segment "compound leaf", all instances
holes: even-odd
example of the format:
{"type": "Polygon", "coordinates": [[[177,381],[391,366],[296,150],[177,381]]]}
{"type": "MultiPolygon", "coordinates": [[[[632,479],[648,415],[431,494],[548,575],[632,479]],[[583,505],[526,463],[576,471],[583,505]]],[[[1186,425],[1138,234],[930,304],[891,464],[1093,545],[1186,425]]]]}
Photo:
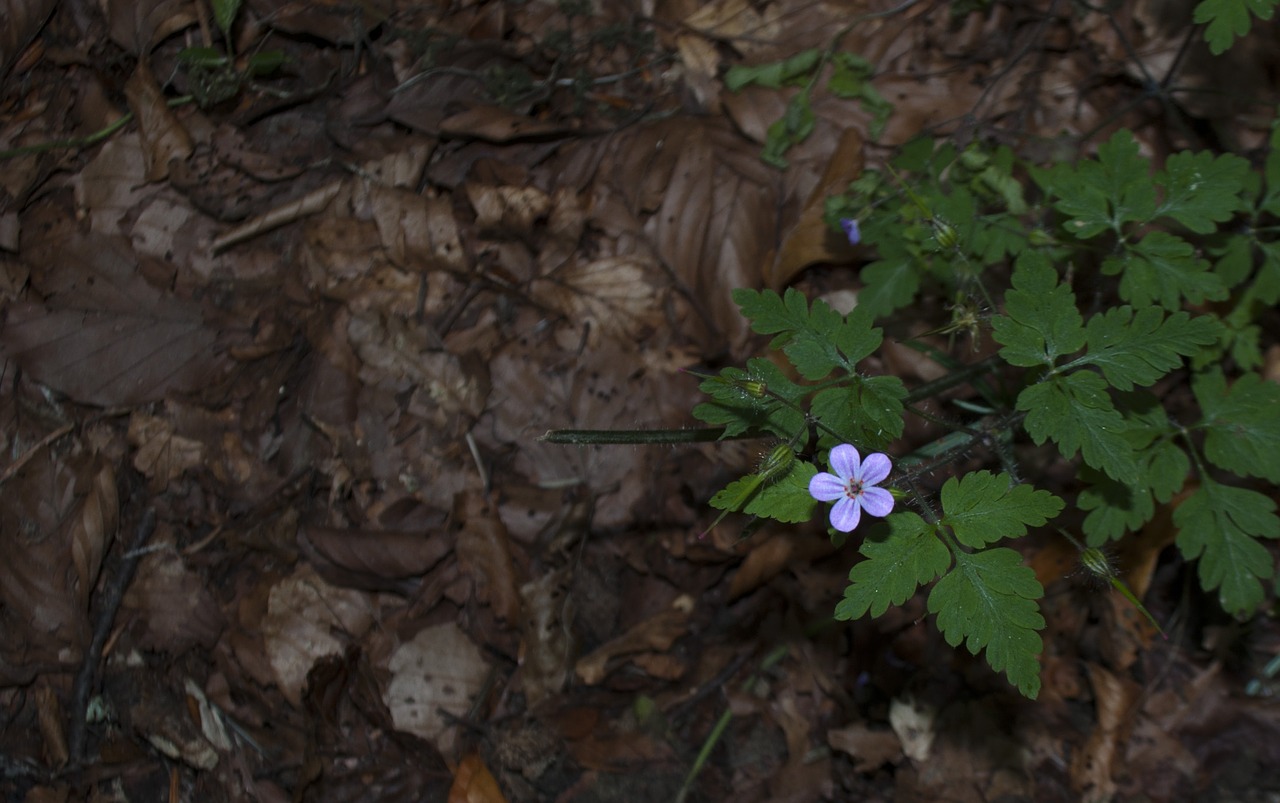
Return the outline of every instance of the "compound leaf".
{"type": "Polygon", "coordinates": [[[853,374],[855,364],[878,348],[882,340],[881,330],[872,327],[869,315],[858,311],[845,318],[821,300],[815,300],[811,308],[805,296],[793,288],[788,288],[783,298],[771,290],[760,292],[748,289],[733,290],[733,297],[745,316],[752,321],[752,330],[764,334],[776,334],[770,347],[782,349],[803,377],[813,380],[826,378],[834,369],[841,368],[853,374]]]}
{"type": "Polygon", "coordinates": [[[1268,21],[1273,13],[1277,0],[1203,0],[1196,7],[1194,13],[1194,21],[1198,24],[1208,23],[1205,33],[1205,38],[1213,55],[1220,55],[1230,47],[1236,38],[1245,36],[1250,30],[1252,23],[1251,15],[1268,21]]]}
{"type": "Polygon", "coordinates": [[[1273,577],[1274,562],[1268,551],[1256,538],[1280,538],[1280,519],[1275,514],[1275,503],[1263,494],[1251,490],[1222,485],[1206,477],[1200,489],[1187,498],[1174,512],[1174,524],[1179,530],[1175,543],[1188,560],[1200,558],[1199,573],[1202,586],[1207,590],[1220,588],[1219,597],[1224,609],[1237,617],[1253,613],[1264,600],[1264,592],[1261,581],[1273,577]]]}
{"type": "Polygon", "coordinates": [[[880,541],[869,535],[859,549],[866,559],[854,565],[849,574],[850,585],[846,588],[845,597],[836,607],[835,618],[843,620],[857,619],[869,611],[873,617],[879,617],[891,605],[901,605],[909,599],[920,585],[930,582],[947,570],[951,561],[950,552],[919,515],[908,511],[889,516],[884,523],[890,531],[888,537],[880,541]]]}
{"type": "Polygon", "coordinates": [[[1206,300],[1223,300],[1228,293],[1220,277],[1209,271],[1209,263],[1196,255],[1192,245],[1168,232],[1154,231],[1149,233],[1138,243],[1128,248],[1126,261],[1108,260],[1103,271],[1113,273],[1123,269],[1119,292],[1122,299],[1139,307],[1157,303],[1168,309],[1179,309],[1183,297],[1196,305],[1206,300]]]}
{"type": "Polygon", "coordinates": [[[1058,376],[1024,389],[1018,396],[1016,408],[1027,412],[1024,426],[1038,445],[1051,438],[1065,457],[1071,458],[1080,450],[1086,463],[1102,470],[1115,479],[1124,483],[1136,481],[1137,469],[1133,448],[1125,437],[1126,423],[1106,393],[1106,385],[1102,377],[1088,371],[1078,371],[1066,376],[1058,376]]]}
{"type": "Polygon", "coordinates": [[[1063,502],[1048,491],[1038,490],[1029,485],[1011,485],[1011,476],[1003,473],[995,475],[988,471],[970,472],[961,479],[950,478],[941,489],[941,499],[944,512],[942,523],[950,527],[960,542],[974,548],[981,548],[1002,538],[1015,538],[1025,535],[1028,526],[1039,526],[1057,515],[1063,508],[1063,502]]]}
{"type": "Polygon", "coordinates": [[[1207,458],[1220,467],[1244,476],[1257,476],[1274,483],[1280,482],[1280,385],[1265,381],[1256,373],[1245,374],[1228,389],[1221,369],[1214,368],[1192,380],[1193,391],[1204,414],[1200,427],[1206,430],[1204,446],[1207,458]]]}
{"type": "Polygon", "coordinates": [[[1166,319],[1160,307],[1145,307],[1135,314],[1130,306],[1121,306],[1090,318],[1086,330],[1088,353],[1075,364],[1094,364],[1100,367],[1109,383],[1118,390],[1129,391],[1136,385],[1149,386],[1180,365],[1183,357],[1195,354],[1200,348],[1217,342],[1219,326],[1211,317],[1203,316],[1192,319],[1187,312],[1177,312],[1166,319]]]}
{"type": "Polygon", "coordinates": [[[1229,220],[1241,206],[1240,196],[1250,166],[1247,160],[1233,154],[1223,154],[1216,157],[1207,151],[1197,153],[1183,152],[1172,155],[1166,161],[1165,169],[1157,177],[1157,182],[1164,185],[1165,196],[1155,214],[1170,216],[1195,233],[1208,234],[1216,230],[1216,224],[1229,220]]]}
{"type": "Polygon", "coordinates": [[[1070,288],[1058,282],[1058,276],[1047,257],[1038,252],[1027,251],[1018,258],[1012,279],[1013,287],[1005,296],[1006,315],[995,317],[992,321],[994,339],[1005,346],[1000,351],[1001,356],[1011,364],[1024,367],[1039,366],[1052,366],[1058,357],[1078,351],[1085,344],[1085,331],[1070,288]]]}
{"type": "Polygon", "coordinates": [[[1044,593],[1033,571],[1022,563],[1022,556],[1009,548],[996,548],[974,553],[956,552],[956,567],[936,584],[928,598],[928,610],[937,615],[937,625],[950,645],[957,646],[963,639],[972,655],[985,647],[987,663],[996,671],[1003,671],[1024,696],[1035,699],[1040,688],[1038,656],[1044,647],[1037,631],[1046,625],[1036,602],[1044,593]]]}

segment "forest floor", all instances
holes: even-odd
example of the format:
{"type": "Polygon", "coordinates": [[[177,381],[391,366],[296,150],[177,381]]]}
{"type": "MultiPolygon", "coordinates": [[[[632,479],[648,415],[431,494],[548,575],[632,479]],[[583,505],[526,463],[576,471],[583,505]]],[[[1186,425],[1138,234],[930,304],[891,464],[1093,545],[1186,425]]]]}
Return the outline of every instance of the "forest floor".
{"type": "MultiPolygon", "coordinates": [[[[730,298],[731,289],[796,287],[847,309],[870,254],[822,224],[822,200],[917,136],[1005,145],[1031,161],[1072,160],[1125,126],[1154,159],[1183,148],[1255,152],[1266,143],[1276,99],[1275,28],[1261,28],[1222,58],[1209,57],[1182,3],[1124,3],[1110,15],[1078,3],[659,0],[298,3],[248,0],[230,23],[232,50],[207,2],[59,3],[2,2],[0,150],[13,149],[0,170],[0,540],[0,796],[9,801],[758,801],[1280,800],[1280,686],[1271,683],[1280,630],[1271,614],[1241,624],[1216,611],[1173,548],[1168,507],[1116,553],[1170,638],[1164,641],[1116,594],[1084,583],[1062,539],[1031,538],[1024,552],[1046,588],[1042,691],[1029,701],[965,650],[946,645],[918,597],[875,621],[832,622],[857,545],[834,548],[821,522],[750,529],[737,514],[715,525],[709,498],[759,459],[759,442],[564,447],[538,440],[551,428],[691,428],[700,393],[688,370],[715,370],[765,352],[730,298]],[[726,68],[775,62],[834,44],[865,59],[889,114],[814,87],[812,134],[772,167],[760,153],[797,87],[726,89],[726,68]]],[[[944,297],[882,322],[888,339],[869,369],[919,384],[939,368],[900,342],[948,322],[944,297]]],[[[995,351],[989,339],[932,342],[976,358],[995,351]]]]}

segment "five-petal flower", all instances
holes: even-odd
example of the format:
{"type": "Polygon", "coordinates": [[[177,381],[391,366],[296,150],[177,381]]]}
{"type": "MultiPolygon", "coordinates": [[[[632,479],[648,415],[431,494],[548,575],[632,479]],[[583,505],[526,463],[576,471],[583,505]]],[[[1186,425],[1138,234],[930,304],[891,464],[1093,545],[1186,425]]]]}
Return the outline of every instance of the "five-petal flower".
{"type": "Polygon", "coordinates": [[[856,448],[848,444],[841,444],[832,449],[829,456],[829,464],[835,473],[819,472],[809,482],[809,495],[820,501],[837,503],[830,510],[830,523],[836,530],[848,533],[857,527],[864,509],[873,516],[884,517],[892,511],[894,500],[891,492],[875,486],[888,476],[892,468],[891,460],[884,453],[871,453],[863,461],[856,448]]]}

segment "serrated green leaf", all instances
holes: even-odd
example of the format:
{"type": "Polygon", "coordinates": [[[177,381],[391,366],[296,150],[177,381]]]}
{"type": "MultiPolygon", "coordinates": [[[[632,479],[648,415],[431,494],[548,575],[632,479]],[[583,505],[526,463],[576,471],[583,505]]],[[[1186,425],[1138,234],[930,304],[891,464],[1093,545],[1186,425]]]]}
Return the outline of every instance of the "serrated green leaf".
{"type": "Polygon", "coordinates": [[[814,380],[826,378],[834,369],[841,368],[852,374],[856,363],[876,350],[882,341],[882,330],[872,327],[868,313],[856,311],[846,318],[819,299],[811,307],[803,294],[789,287],[783,297],[770,290],[762,292],[746,289],[734,290],[733,297],[745,316],[751,320],[753,330],[762,334],[776,334],[770,347],[782,349],[803,377],[814,380]]]}
{"type": "Polygon", "coordinates": [[[1220,327],[1211,317],[1203,316],[1192,319],[1187,312],[1178,312],[1165,319],[1163,310],[1157,307],[1146,307],[1134,314],[1132,307],[1122,306],[1092,317],[1086,328],[1087,353],[1071,365],[1093,364],[1099,367],[1110,384],[1119,390],[1128,391],[1136,385],[1149,386],[1182,364],[1182,358],[1196,353],[1200,348],[1217,342],[1220,327]]]}
{"type": "Polygon", "coordinates": [[[1005,296],[1006,315],[994,317],[992,321],[994,339],[1004,345],[999,354],[1010,363],[1021,367],[1053,366],[1058,357],[1078,351],[1085,344],[1085,331],[1071,289],[1058,281],[1058,276],[1047,257],[1038,252],[1026,251],[1018,259],[1012,279],[1013,287],[1005,296]]]}
{"type": "Polygon", "coordinates": [[[1197,305],[1207,300],[1223,300],[1227,294],[1220,278],[1209,270],[1209,262],[1197,256],[1192,246],[1180,238],[1163,231],[1149,232],[1139,243],[1127,248],[1127,259],[1122,261],[1108,260],[1105,270],[1114,273],[1116,267],[1122,268],[1124,273],[1119,288],[1121,298],[1136,306],[1146,306],[1156,302],[1168,309],[1179,309],[1183,297],[1197,305]]]}
{"type": "Polygon", "coordinates": [[[1204,477],[1202,487],[1183,502],[1174,512],[1174,524],[1179,530],[1175,543],[1188,560],[1199,559],[1200,584],[1207,590],[1220,588],[1219,597],[1224,609],[1235,616],[1245,616],[1255,612],[1265,597],[1261,582],[1274,576],[1274,562],[1268,551],[1256,538],[1280,538],[1280,519],[1275,514],[1275,502],[1255,491],[1223,485],[1204,477]]]}
{"type": "Polygon", "coordinates": [[[913,595],[919,586],[930,582],[947,570],[951,561],[950,553],[928,524],[916,513],[902,512],[890,516],[883,523],[870,531],[859,550],[866,558],[854,565],[849,574],[850,583],[835,610],[835,619],[848,620],[859,618],[869,611],[873,617],[881,616],[890,605],[902,605],[913,595]],[[883,540],[875,536],[886,527],[890,532],[883,540]]]}
{"type": "MultiPolygon", "coordinates": [[[[804,413],[768,395],[757,398],[747,393],[737,384],[710,378],[699,385],[700,389],[711,397],[712,401],[699,404],[693,409],[694,417],[710,425],[726,427],[722,438],[732,437],[750,432],[769,432],[788,441],[804,430],[807,424],[804,413]]],[[[792,382],[778,367],[768,360],[753,358],[748,361],[746,370],[731,367],[723,370],[721,375],[732,380],[762,382],[770,393],[794,404],[804,397],[810,390],[792,382]]]]}
{"type": "Polygon", "coordinates": [[[860,278],[864,285],[858,296],[859,307],[878,317],[883,316],[908,305],[913,301],[920,288],[920,272],[914,260],[904,252],[895,258],[886,258],[870,263],[861,270],[860,278]]]}
{"type": "Polygon", "coordinates": [[[1190,473],[1190,462],[1185,452],[1171,441],[1162,441],[1138,453],[1139,481],[1131,485],[1123,484],[1087,467],[1081,473],[1081,478],[1090,484],[1082,490],[1077,500],[1078,507],[1089,512],[1082,525],[1089,546],[1096,547],[1120,538],[1126,533],[1136,531],[1154,517],[1156,501],[1165,503],[1184,486],[1190,473]]]}
{"type": "Polygon", "coordinates": [[[950,645],[956,646],[963,640],[972,655],[985,648],[986,661],[995,671],[1005,671],[1010,682],[1026,697],[1035,699],[1040,688],[1038,657],[1044,647],[1038,631],[1046,625],[1036,602],[1044,594],[1033,571],[1024,565],[1020,554],[1010,549],[998,548],[975,553],[956,553],[956,567],[936,584],[928,598],[928,610],[937,615],[937,625],[950,645]]]}
{"type": "Polygon", "coordinates": [[[812,108],[810,95],[807,89],[795,94],[788,103],[783,116],[768,127],[766,135],[766,142],[761,154],[761,160],[779,169],[786,169],[788,165],[785,155],[791,148],[807,139],[812,133],[816,124],[816,118],[812,108]]]}
{"type": "Polygon", "coordinates": [[[1088,371],[1078,371],[1066,376],[1058,376],[1024,389],[1017,398],[1017,409],[1028,412],[1023,425],[1038,445],[1051,438],[1065,458],[1071,459],[1080,450],[1087,464],[1100,469],[1120,482],[1131,483],[1136,480],[1137,470],[1133,448],[1125,436],[1126,424],[1106,393],[1106,385],[1102,377],[1088,371]]]}
{"type": "Polygon", "coordinates": [[[1097,159],[1084,160],[1073,168],[1063,165],[1039,173],[1036,178],[1060,199],[1053,206],[1071,218],[1063,227],[1079,239],[1089,239],[1108,229],[1122,237],[1125,223],[1146,222],[1154,216],[1156,208],[1155,188],[1149,177],[1149,163],[1140,153],[1138,145],[1130,132],[1121,129],[1109,141],[1099,146],[1097,159]]]}
{"type": "Polygon", "coordinates": [[[1208,152],[1181,152],[1168,157],[1164,170],[1157,177],[1157,182],[1164,185],[1164,198],[1156,212],[1156,216],[1165,215],[1173,218],[1195,233],[1208,234],[1216,230],[1216,224],[1229,220],[1242,205],[1240,196],[1250,165],[1246,160],[1233,154],[1214,155],[1208,152]]]}
{"type": "Polygon", "coordinates": [[[1206,431],[1204,446],[1206,457],[1220,467],[1244,476],[1255,476],[1280,484],[1280,385],[1265,381],[1256,373],[1245,374],[1228,389],[1222,371],[1216,367],[1193,379],[1192,388],[1205,417],[1198,426],[1206,431]]]}
{"type": "Polygon", "coordinates": [[[1194,21],[1198,24],[1208,23],[1205,33],[1205,39],[1214,55],[1220,55],[1230,47],[1236,38],[1245,36],[1250,30],[1252,23],[1251,14],[1263,20],[1269,20],[1273,13],[1277,0],[1203,0],[1196,7],[1194,13],[1194,21]]]}
{"type": "Polygon", "coordinates": [[[766,483],[751,499],[743,510],[744,513],[773,519],[785,523],[797,523],[809,521],[818,502],[808,493],[809,482],[818,470],[813,464],[798,460],[787,475],[772,484],[766,483]]]}
{"type": "Polygon", "coordinates": [[[811,414],[841,436],[838,440],[829,433],[821,433],[820,448],[829,448],[837,442],[855,443],[866,449],[882,449],[902,434],[904,426],[902,399],[908,394],[905,387],[898,377],[855,377],[851,384],[826,389],[816,394],[812,402],[811,414]]]}
{"type": "Polygon", "coordinates": [[[978,549],[1003,538],[1015,538],[1025,535],[1028,526],[1040,526],[1061,512],[1065,503],[1048,491],[1038,490],[1029,485],[1011,485],[1011,476],[1003,473],[995,475],[988,471],[969,472],[963,479],[950,478],[940,491],[944,515],[941,523],[950,527],[959,541],[968,546],[978,549]]]}

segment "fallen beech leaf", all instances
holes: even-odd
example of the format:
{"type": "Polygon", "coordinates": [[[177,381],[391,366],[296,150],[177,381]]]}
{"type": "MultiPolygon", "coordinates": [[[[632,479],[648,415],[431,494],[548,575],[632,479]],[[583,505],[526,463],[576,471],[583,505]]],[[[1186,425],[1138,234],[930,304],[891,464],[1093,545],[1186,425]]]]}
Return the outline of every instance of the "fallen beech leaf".
{"type": "Polygon", "coordinates": [[[442,119],[439,124],[439,134],[469,136],[497,143],[504,143],[526,138],[549,136],[568,133],[571,129],[561,123],[550,121],[541,121],[494,106],[478,106],[442,119]]]}
{"type": "Polygon", "coordinates": [[[805,268],[818,263],[828,263],[847,258],[852,253],[847,237],[830,229],[824,221],[825,200],[830,196],[845,191],[848,185],[862,174],[864,156],[862,138],[855,128],[847,128],[841,136],[838,147],[828,163],[820,181],[810,194],[798,221],[785,235],[776,257],[765,278],[767,286],[779,291],[790,283],[805,268]]]}
{"type": "Polygon", "coordinates": [[[463,757],[454,776],[454,780],[449,792],[448,803],[506,803],[506,799],[493,776],[478,753],[472,752],[463,757]]]}
{"type": "Polygon", "coordinates": [[[401,645],[390,657],[387,668],[392,676],[382,696],[391,713],[396,728],[415,734],[434,743],[446,755],[452,750],[457,733],[440,713],[441,709],[457,717],[465,716],[473,697],[483,686],[488,667],[480,651],[455,623],[448,622],[421,630],[409,641],[401,645]]]}
{"type": "Polygon", "coordinates": [[[298,533],[298,544],[326,581],[340,586],[405,593],[417,585],[413,580],[426,574],[454,549],[454,540],[442,534],[407,531],[383,531],[367,529],[341,529],[303,526],[298,533]]]}
{"type": "Polygon", "coordinates": [[[300,704],[302,691],[308,673],[317,661],[325,656],[341,654],[348,641],[338,636],[345,633],[349,640],[359,638],[373,624],[374,603],[368,595],[353,590],[336,588],[325,583],[310,566],[304,565],[291,576],[282,580],[271,588],[266,615],[262,619],[260,629],[265,642],[265,649],[278,685],[285,697],[295,706],[300,704]]]}
{"type": "Polygon", "coordinates": [[[660,310],[655,287],[658,281],[656,265],[650,261],[634,256],[614,256],[588,262],[577,260],[545,277],[532,282],[531,295],[536,301],[558,311],[576,323],[591,325],[593,333],[619,338],[633,337],[644,327],[658,326],[660,310]]]}
{"type": "Polygon", "coordinates": [[[496,509],[476,493],[462,493],[455,499],[454,518],[464,524],[457,537],[456,549],[460,570],[475,582],[477,597],[491,606],[498,617],[510,623],[520,622],[521,600],[509,536],[496,509]]]}
{"type": "Polygon", "coordinates": [[[827,734],[827,741],[831,748],[845,753],[854,758],[854,771],[867,773],[874,772],[886,764],[894,764],[903,757],[902,742],[891,729],[872,730],[865,722],[854,722],[842,728],[829,730],[827,734]]]}
{"type": "Polygon", "coordinates": [[[170,160],[187,160],[194,148],[192,138],[171,110],[145,59],[141,59],[125,85],[125,95],[138,123],[138,129],[147,163],[146,178],[149,182],[162,180],[168,177],[170,160]]]}
{"type": "Polygon", "coordinates": [[[568,604],[567,567],[544,574],[520,588],[523,607],[521,653],[522,687],[531,709],[561,690],[568,679],[574,658],[573,619],[573,607],[568,604]]]}
{"type": "Polygon", "coordinates": [[[735,600],[745,594],[755,590],[785,568],[794,550],[794,539],[787,536],[774,536],[751,549],[743,563],[734,576],[728,595],[730,601],[735,600]]]}
{"type": "Polygon", "coordinates": [[[204,459],[204,445],[198,441],[177,436],[170,421],[136,411],[130,416],[128,436],[130,442],[137,450],[131,463],[139,472],[150,479],[149,487],[154,494],[166,489],[171,482],[179,477],[187,470],[200,466],[204,459]]]}
{"type": "Polygon", "coordinates": [[[577,662],[575,669],[577,675],[587,685],[599,684],[609,672],[608,665],[613,659],[648,650],[668,650],[686,631],[690,612],[693,606],[693,598],[688,595],[682,595],[674,600],[671,607],[638,624],[622,635],[608,642],[577,662]]]}

